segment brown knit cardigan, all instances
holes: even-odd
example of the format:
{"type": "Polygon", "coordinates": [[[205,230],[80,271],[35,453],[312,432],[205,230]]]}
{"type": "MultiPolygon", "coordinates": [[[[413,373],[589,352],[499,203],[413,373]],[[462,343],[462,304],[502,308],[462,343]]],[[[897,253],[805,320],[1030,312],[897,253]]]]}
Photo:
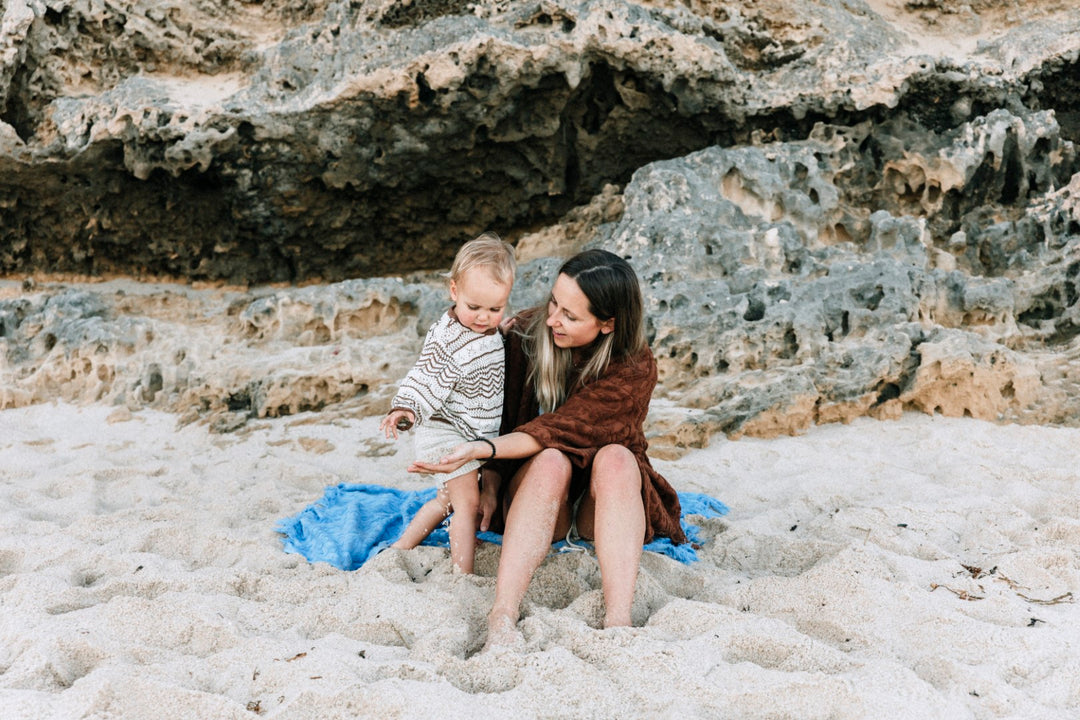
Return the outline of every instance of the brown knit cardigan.
{"type": "MultiPolygon", "coordinates": [[[[540,414],[535,392],[528,380],[528,359],[521,345],[522,339],[518,333],[510,332],[506,346],[505,399],[500,433],[523,432],[533,437],[545,448],[555,448],[566,454],[573,466],[570,493],[571,500],[586,490],[591,474],[593,458],[602,446],[616,444],[627,447],[636,457],[642,477],[642,498],[646,516],[645,543],[657,536],[668,537],[675,543],[687,542],[680,523],[681,508],[677,493],[652,466],[646,454],[648,444],[644,434],[643,426],[657,378],[657,369],[653,355],[647,347],[636,356],[611,362],[604,375],[582,387],[573,389],[563,404],[554,411],[540,414]]],[[[507,481],[525,460],[495,460],[487,465],[507,481]]]]}

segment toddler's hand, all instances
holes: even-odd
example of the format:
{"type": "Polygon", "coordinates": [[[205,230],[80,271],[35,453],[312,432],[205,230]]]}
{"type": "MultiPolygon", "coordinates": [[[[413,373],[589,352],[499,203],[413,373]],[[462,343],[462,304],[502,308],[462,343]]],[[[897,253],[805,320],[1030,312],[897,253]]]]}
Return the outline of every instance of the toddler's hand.
{"type": "Polygon", "coordinates": [[[407,431],[412,427],[415,421],[415,417],[411,411],[402,409],[398,409],[392,411],[385,416],[380,424],[380,430],[383,431],[386,438],[398,439],[398,431],[407,431]]]}

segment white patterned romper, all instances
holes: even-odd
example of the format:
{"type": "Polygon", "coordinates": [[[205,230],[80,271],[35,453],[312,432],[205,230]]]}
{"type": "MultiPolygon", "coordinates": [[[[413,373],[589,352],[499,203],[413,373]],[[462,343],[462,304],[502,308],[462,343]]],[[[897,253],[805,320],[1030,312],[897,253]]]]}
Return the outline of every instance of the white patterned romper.
{"type": "MultiPolygon", "coordinates": [[[[504,339],[496,329],[482,335],[458,322],[452,310],[445,312],[429,329],[417,362],[400,384],[391,409],[409,409],[416,418],[414,441],[416,459],[435,462],[458,444],[481,437],[494,438],[498,433],[502,415],[504,384],[504,339]]],[[[432,475],[440,488],[450,479],[479,468],[483,463],[474,459],[452,473],[432,475]]]]}

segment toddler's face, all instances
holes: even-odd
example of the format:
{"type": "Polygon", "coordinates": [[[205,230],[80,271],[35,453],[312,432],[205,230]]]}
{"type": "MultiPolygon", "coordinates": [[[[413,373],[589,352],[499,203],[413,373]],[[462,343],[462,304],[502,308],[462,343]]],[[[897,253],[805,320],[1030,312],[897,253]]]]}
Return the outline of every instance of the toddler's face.
{"type": "Polygon", "coordinates": [[[455,304],[455,312],[459,322],[477,333],[484,333],[497,327],[504,315],[511,290],[510,284],[498,282],[484,267],[474,267],[462,274],[457,281],[450,280],[450,295],[455,304]]]}

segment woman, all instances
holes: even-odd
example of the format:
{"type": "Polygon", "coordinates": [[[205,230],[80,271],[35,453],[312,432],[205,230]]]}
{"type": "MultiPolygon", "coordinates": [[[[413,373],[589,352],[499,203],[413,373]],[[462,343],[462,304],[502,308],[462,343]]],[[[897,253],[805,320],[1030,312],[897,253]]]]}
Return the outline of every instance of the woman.
{"type": "Polygon", "coordinates": [[[508,338],[502,435],[492,440],[480,439],[461,444],[437,464],[415,462],[409,469],[415,472],[447,472],[469,460],[489,461],[484,470],[481,530],[503,518],[504,533],[494,604],[489,616],[489,644],[508,638],[519,618],[519,607],[534,572],[549,552],[551,543],[574,533],[594,543],[600,567],[605,605],[604,627],[629,625],[635,584],[643,544],[659,534],[684,543],[677,492],[650,465],[643,425],[657,376],[655,361],[644,339],[642,297],[635,272],[626,261],[604,250],[587,250],[569,259],[560,269],[547,304],[520,314],[508,338]]]}

